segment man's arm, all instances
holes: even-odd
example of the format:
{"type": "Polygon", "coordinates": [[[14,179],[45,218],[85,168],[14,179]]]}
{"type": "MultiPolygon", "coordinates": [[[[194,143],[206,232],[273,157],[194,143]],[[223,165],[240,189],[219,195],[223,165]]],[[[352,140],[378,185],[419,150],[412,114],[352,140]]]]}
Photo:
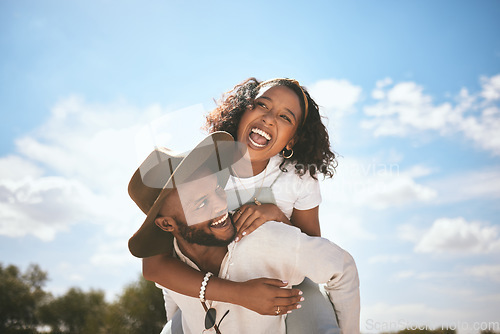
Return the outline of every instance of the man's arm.
{"type": "Polygon", "coordinates": [[[344,269],[340,272],[336,272],[327,283],[325,288],[329,295],[329,297],[334,306],[335,310],[342,333],[360,333],[360,306],[359,279],[357,269],[353,258],[348,252],[344,252],[344,269]]]}
{"type": "Polygon", "coordinates": [[[317,237],[310,237],[302,233],[299,235],[297,258],[297,273],[309,278],[317,283],[326,283],[326,289],[334,306],[340,328],[342,334],[356,334],[360,332],[360,310],[359,279],[357,269],[354,260],[350,254],[335,244],[326,239],[317,237]]]}

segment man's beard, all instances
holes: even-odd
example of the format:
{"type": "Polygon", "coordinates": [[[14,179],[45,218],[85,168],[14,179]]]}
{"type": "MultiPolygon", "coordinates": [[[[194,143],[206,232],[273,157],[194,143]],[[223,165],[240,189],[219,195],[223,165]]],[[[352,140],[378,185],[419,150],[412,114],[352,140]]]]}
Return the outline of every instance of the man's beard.
{"type": "Polygon", "coordinates": [[[204,230],[197,228],[194,226],[188,226],[187,223],[178,220],[177,224],[181,237],[187,241],[187,242],[205,246],[214,246],[221,247],[229,245],[234,239],[237,233],[237,232],[232,219],[231,213],[229,216],[230,222],[233,226],[233,235],[226,240],[222,240],[217,238],[212,234],[207,234],[204,230]]]}

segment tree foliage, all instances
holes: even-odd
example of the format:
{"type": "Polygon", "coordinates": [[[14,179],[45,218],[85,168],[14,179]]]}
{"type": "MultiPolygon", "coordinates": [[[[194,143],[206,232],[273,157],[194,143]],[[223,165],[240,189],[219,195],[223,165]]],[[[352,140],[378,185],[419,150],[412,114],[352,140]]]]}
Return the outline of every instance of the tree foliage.
{"type": "Polygon", "coordinates": [[[67,293],[60,297],[54,299],[39,308],[39,315],[41,322],[45,325],[50,327],[53,333],[58,333],[63,334],[67,333],[76,334],[96,334],[104,325],[104,316],[107,309],[107,305],[104,298],[104,293],[101,291],[96,291],[92,290],[86,293],[77,288],[71,288],[67,293]]]}
{"type": "MultiPolygon", "coordinates": [[[[99,290],[92,290],[85,292],[78,288],[71,288],[63,296],[55,297],[42,290],[48,278],[47,273],[41,270],[38,265],[30,265],[23,274],[14,264],[4,267],[0,262],[0,334],[34,334],[38,333],[51,334],[121,334],[125,333],[142,334],[156,334],[160,332],[166,321],[165,309],[161,291],[151,282],[145,280],[141,275],[137,281],[127,286],[114,302],[110,303],[106,302],[104,292],[99,290]]],[[[456,334],[456,330],[446,329],[406,329],[393,333],[384,334],[456,334]]],[[[492,331],[484,330],[479,334],[500,334],[492,331]]]]}
{"type": "Polygon", "coordinates": [[[37,311],[40,306],[48,295],[42,289],[47,279],[47,273],[42,271],[38,265],[30,265],[23,274],[16,266],[10,265],[4,268],[0,262],[0,333],[32,333],[36,330],[39,320],[37,316],[37,311]]]}
{"type": "Polygon", "coordinates": [[[166,321],[162,293],[153,283],[145,280],[141,277],[135,282],[126,287],[121,295],[112,303],[106,302],[104,292],[99,290],[92,290],[85,292],[78,288],[71,288],[63,295],[56,297],[42,290],[47,278],[47,273],[43,271],[36,265],[32,265],[23,273],[15,266],[11,265],[4,268],[0,262],[0,333],[5,334],[43,333],[62,334],[121,334],[125,333],[144,334],[159,333],[166,321]]]}
{"type": "Polygon", "coordinates": [[[162,293],[153,283],[145,280],[141,276],[138,281],[133,283],[126,287],[123,293],[114,304],[111,305],[108,311],[106,323],[107,323],[106,333],[114,334],[125,333],[135,333],[140,334],[159,333],[166,322],[166,317],[162,293]]]}
{"type": "Polygon", "coordinates": [[[456,334],[456,330],[452,329],[448,329],[444,328],[445,329],[433,329],[435,330],[427,329],[405,329],[397,332],[397,334],[414,334],[418,333],[419,334],[456,334]]]}

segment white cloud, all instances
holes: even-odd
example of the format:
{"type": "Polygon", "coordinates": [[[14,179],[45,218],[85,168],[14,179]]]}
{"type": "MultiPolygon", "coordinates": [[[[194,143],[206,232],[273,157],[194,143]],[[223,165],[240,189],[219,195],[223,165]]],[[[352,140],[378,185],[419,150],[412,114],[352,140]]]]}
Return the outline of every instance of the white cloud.
{"type": "Polygon", "coordinates": [[[325,199],[331,198],[338,202],[340,201],[343,205],[376,209],[385,209],[409,204],[417,202],[427,202],[436,198],[436,191],[430,187],[420,184],[415,180],[421,177],[429,174],[433,171],[424,166],[417,166],[401,171],[398,163],[385,163],[374,161],[365,161],[348,158],[344,158],[339,164],[337,171],[338,174],[330,181],[323,182],[322,192],[325,199]]]}
{"type": "Polygon", "coordinates": [[[457,174],[453,174],[437,180],[430,181],[427,186],[429,186],[437,191],[438,195],[436,199],[437,203],[461,202],[473,199],[492,200],[497,200],[500,196],[500,169],[498,166],[494,166],[468,172],[461,172],[457,174]],[[460,183],[460,187],[456,186],[460,183]]]}
{"type": "Polygon", "coordinates": [[[496,100],[500,99],[500,74],[490,78],[486,77],[485,76],[481,77],[481,81],[483,90],[482,89],[481,96],[483,97],[487,100],[496,100]]]}
{"type": "Polygon", "coordinates": [[[411,278],[415,276],[415,272],[412,270],[406,270],[404,271],[396,272],[394,276],[395,280],[399,280],[411,278]]]}
{"type": "Polygon", "coordinates": [[[0,181],[0,234],[12,237],[21,237],[27,235],[32,235],[44,241],[49,241],[53,240],[57,232],[67,230],[69,225],[86,220],[91,220],[96,217],[92,205],[97,202],[92,193],[80,182],[59,177],[49,177],[33,178],[27,177],[20,181],[0,181]]]}
{"type": "Polygon", "coordinates": [[[37,166],[33,163],[21,157],[14,155],[7,155],[9,156],[0,157],[0,180],[21,180],[27,176],[38,177],[43,174],[43,170],[37,166]]]}
{"type": "Polygon", "coordinates": [[[496,252],[500,250],[500,239],[498,227],[484,224],[477,222],[467,222],[463,217],[457,218],[441,218],[436,220],[433,224],[430,229],[426,231],[415,247],[415,252],[426,253],[477,254],[496,252]]]}
{"type": "MultiPolygon", "coordinates": [[[[455,329],[458,334],[477,334],[480,330],[489,328],[496,331],[499,327],[498,316],[498,299],[492,302],[488,303],[488,307],[484,308],[485,304],[471,303],[471,299],[460,299],[460,302],[450,307],[441,307],[433,305],[431,300],[429,303],[407,303],[393,304],[382,302],[364,306],[361,311],[361,324],[360,328],[362,333],[378,333],[395,332],[410,328],[411,329],[420,329],[425,330],[446,328],[455,329]],[[467,304],[467,307],[463,307],[462,304],[467,304]]],[[[433,297],[439,300],[435,294],[433,297]]],[[[438,304],[443,305],[442,300],[438,304]]]]}
{"type": "MultiPolygon", "coordinates": [[[[425,166],[417,165],[403,171],[399,171],[399,163],[379,163],[375,161],[366,161],[344,157],[339,165],[337,173],[333,178],[321,181],[322,202],[321,207],[329,210],[320,209],[320,219],[322,230],[322,235],[339,244],[344,245],[356,240],[373,240],[377,237],[376,233],[367,228],[372,220],[366,216],[370,209],[379,210],[404,206],[420,202],[425,203],[434,199],[435,191],[431,188],[421,185],[416,181],[419,177],[431,174],[431,170],[425,166]]],[[[390,156],[397,159],[401,158],[392,151],[390,156]]]]}
{"type": "Polygon", "coordinates": [[[456,309],[444,309],[422,303],[390,304],[382,302],[365,306],[363,306],[361,316],[361,332],[366,333],[394,332],[410,328],[416,328],[427,329],[439,327],[443,324],[458,319],[468,319],[471,315],[465,311],[456,309]]]}
{"type": "Polygon", "coordinates": [[[320,107],[327,109],[329,114],[342,113],[351,111],[359,99],[362,91],[361,87],[354,85],[346,80],[328,79],[330,80],[322,80],[315,83],[310,86],[309,89],[310,94],[320,107]]]}
{"type": "Polygon", "coordinates": [[[405,255],[389,254],[378,254],[380,255],[375,255],[368,258],[368,263],[373,264],[385,264],[389,263],[391,264],[398,263],[402,261],[405,261],[409,259],[409,257],[405,255]]]}
{"type": "Polygon", "coordinates": [[[466,88],[462,88],[454,101],[435,104],[431,96],[424,93],[424,88],[414,82],[400,82],[389,88],[391,81],[387,79],[376,83],[376,87],[372,93],[372,97],[379,102],[364,107],[364,113],[370,118],[361,122],[361,126],[368,129],[372,129],[375,136],[405,136],[419,134],[423,131],[434,131],[442,135],[461,133],[482,149],[490,151],[496,155],[500,155],[500,109],[494,103],[500,99],[500,74],[490,78],[485,77],[481,78],[482,86],[482,91],[471,96],[466,88]]]}
{"type": "MultiPolygon", "coordinates": [[[[49,119],[33,131],[16,140],[18,155],[0,157],[0,168],[2,175],[0,182],[0,234],[12,237],[32,235],[45,241],[53,241],[58,232],[68,230],[74,223],[103,223],[97,226],[112,239],[128,237],[139,227],[141,214],[127,195],[127,186],[131,176],[144,156],[144,150],[150,152],[156,145],[173,146],[182,150],[195,144],[202,135],[203,108],[196,106],[177,112],[169,112],[155,104],[140,110],[121,101],[106,105],[86,103],[82,98],[73,96],[62,100],[54,106],[49,119]],[[136,147],[137,142],[144,147],[136,147]],[[150,130],[141,132],[144,127],[150,130]]],[[[102,248],[100,256],[104,258],[108,248],[102,248]]],[[[110,251],[111,255],[116,256],[116,252],[110,251]]]]}
{"type": "MultiPolygon", "coordinates": [[[[412,131],[429,130],[441,130],[447,127],[450,122],[453,122],[456,117],[455,111],[449,103],[442,104],[438,106],[433,106],[431,97],[423,93],[423,87],[411,82],[403,82],[397,84],[392,88],[383,94],[384,98],[375,105],[365,107],[364,111],[366,115],[375,117],[374,119],[363,121],[362,126],[366,128],[374,128],[374,132],[376,136],[389,135],[398,135],[402,136],[411,133],[412,131]]],[[[382,96],[380,92],[376,96],[382,96]]]]}
{"type": "Polygon", "coordinates": [[[372,98],[377,99],[375,100],[380,100],[384,98],[385,98],[386,94],[383,89],[385,87],[389,85],[393,82],[391,78],[385,78],[385,79],[377,81],[376,83],[376,87],[372,92],[372,98]]]}
{"type": "Polygon", "coordinates": [[[376,238],[376,234],[368,230],[365,226],[362,217],[354,213],[355,211],[348,207],[339,205],[341,203],[327,203],[323,202],[320,207],[328,206],[329,210],[320,210],[320,219],[322,236],[338,244],[338,245],[347,249],[352,249],[361,240],[373,240],[376,238]]]}
{"type": "Polygon", "coordinates": [[[478,117],[472,117],[472,116],[463,118],[457,127],[463,132],[465,136],[473,141],[483,149],[491,151],[497,155],[500,155],[500,109],[494,106],[484,109],[478,117]]]}
{"type": "Polygon", "coordinates": [[[128,240],[131,235],[127,235],[122,237],[118,237],[112,240],[104,241],[99,243],[97,247],[96,252],[90,259],[90,263],[95,266],[99,267],[103,269],[112,270],[117,267],[132,266],[137,260],[130,255],[127,247],[128,243],[128,240]]]}
{"type": "Polygon", "coordinates": [[[376,83],[376,88],[380,89],[392,84],[393,82],[393,80],[389,77],[387,77],[381,80],[378,80],[376,83]]]}
{"type": "Polygon", "coordinates": [[[402,240],[416,243],[417,242],[421,239],[424,233],[425,232],[421,230],[410,224],[402,224],[397,226],[397,232],[398,238],[402,240]]]}
{"type": "Polygon", "coordinates": [[[495,282],[500,283],[500,264],[485,264],[481,265],[477,265],[464,268],[463,272],[467,275],[485,280],[491,280],[495,282]]]}

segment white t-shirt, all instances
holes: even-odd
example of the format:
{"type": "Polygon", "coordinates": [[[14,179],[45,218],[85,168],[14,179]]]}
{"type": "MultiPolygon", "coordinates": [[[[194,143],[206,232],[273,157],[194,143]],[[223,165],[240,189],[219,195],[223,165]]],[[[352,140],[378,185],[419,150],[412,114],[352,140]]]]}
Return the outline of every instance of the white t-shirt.
{"type": "Polygon", "coordinates": [[[264,187],[271,187],[277,205],[289,219],[294,209],[305,210],[311,209],[317,206],[321,203],[321,197],[319,184],[318,180],[312,178],[308,172],[302,176],[296,174],[294,165],[289,163],[284,164],[287,172],[280,171],[279,165],[283,159],[277,155],[271,158],[265,170],[259,174],[248,178],[240,178],[231,176],[228,181],[225,189],[229,192],[236,188],[243,204],[251,200],[253,196],[260,197],[259,188],[264,187]]]}

